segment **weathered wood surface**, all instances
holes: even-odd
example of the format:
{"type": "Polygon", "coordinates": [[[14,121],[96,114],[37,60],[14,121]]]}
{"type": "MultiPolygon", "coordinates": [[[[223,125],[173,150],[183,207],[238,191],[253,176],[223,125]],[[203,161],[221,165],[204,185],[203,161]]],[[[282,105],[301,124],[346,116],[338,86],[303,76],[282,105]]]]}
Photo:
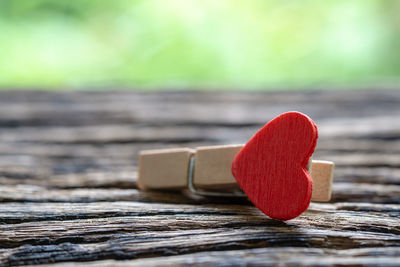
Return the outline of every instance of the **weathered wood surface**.
{"type": "Polygon", "coordinates": [[[157,93],[111,92],[0,92],[0,265],[46,264],[104,266],[153,266],[200,265],[212,266],[251,265],[337,265],[400,266],[400,91],[365,91],[249,93],[233,92],[179,92],[157,93]],[[263,215],[246,200],[224,199],[211,199],[198,196],[156,192],[144,193],[136,189],[137,154],[141,149],[244,143],[259,127],[278,114],[290,110],[298,110],[311,116],[318,123],[320,134],[315,159],[334,160],[336,164],[333,198],[330,203],[313,203],[303,215],[285,223],[272,220],[263,215]]]}

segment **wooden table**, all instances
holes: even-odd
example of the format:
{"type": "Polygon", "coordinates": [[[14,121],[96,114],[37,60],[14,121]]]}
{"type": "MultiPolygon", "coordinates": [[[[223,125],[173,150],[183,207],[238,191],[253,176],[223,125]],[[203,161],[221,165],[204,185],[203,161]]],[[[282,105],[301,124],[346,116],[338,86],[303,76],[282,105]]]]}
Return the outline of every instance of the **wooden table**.
{"type": "Polygon", "coordinates": [[[94,266],[109,265],[117,266],[234,265],[367,265],[400,266],[400,91],[358,91],[259,92],[167,92],[163,93],[125,92],[0,92],[0,265],[50,264],[94,266]],[[290,110],[298,110],[311,116],[318,123],[320,136],[314,159],[334,160],[336,164],[333,198],[330,203],[312,203],[308,211],[296,219],[285,222],[270,220],[245,200],[215,199],[170,193],[145,193],[138,191],[136,186],[137,154],[141,149],[244,143],[264,124],[278,114],[290,110]]]}

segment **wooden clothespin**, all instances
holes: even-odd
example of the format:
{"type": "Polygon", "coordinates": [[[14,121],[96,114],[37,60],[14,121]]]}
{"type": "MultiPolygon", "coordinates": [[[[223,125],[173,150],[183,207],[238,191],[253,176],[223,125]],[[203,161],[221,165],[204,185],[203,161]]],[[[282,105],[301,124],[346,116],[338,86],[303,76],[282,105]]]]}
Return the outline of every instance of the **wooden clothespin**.
{"type": "MultiPolygon", "coordinates": [[[[196,194],[215,196],[241,196],[240,192],[240,188],[231,171],[232,162],[236,155],[243,147],[243,145],[225,145],[223,146],[210,146],[198,147],[194,149],[186,148],[181,148],[150,150],[140,151],[139,158],[138,185],[141,190],[177,190],[192,189],[196,194]],[[192,160],[192,184],[189,189],[189,182],[191,162],[192,160]]],[[[313,182],[312,196],[311,201],[324,202],[328,202],[331,198],[331,190],[333,178],[334,163],[329,161],[312,160],[309,169],[313,182]]]]}
{"type": "Polygon", "coordinates": [[[287,220],[297,217],[308,208],[310,201],[329,201],[331,197],[334,163],[326,161],[313,161],[311,158],[316,146],[318,134],[316,125],[309,117],[298,112],[289,112],[280,115],[268,123],[261,129],[244,145],[235,145],[200,147],[194,149],[184,148],[142,151],[139,156],[139,187],[144,190],[181,190],[187,188],[197,194],[212,196],[242,196],[246,195],[253,204],[270,217],[281,220],[287,220]]]}

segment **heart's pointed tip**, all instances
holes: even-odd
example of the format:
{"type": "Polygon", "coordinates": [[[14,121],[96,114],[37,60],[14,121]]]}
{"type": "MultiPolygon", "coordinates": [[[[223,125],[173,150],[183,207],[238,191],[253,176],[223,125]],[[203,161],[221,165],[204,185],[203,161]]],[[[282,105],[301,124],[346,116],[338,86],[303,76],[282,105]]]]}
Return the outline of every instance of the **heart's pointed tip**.
{"type": "Polygon", "coordinates": [[[266,215],[272,219],[284,222],[294,219],[297,217],[299,216],[295,216],[293,217],[294,216],[286,217],[280,217],[270,216],[266,214],[266,215]]]}
{"type": "Polygon", "coordinates": [[[288,217],[274,217],[267,215],[269,217],[275,220],[276,220],[280,221],[285,222],[296,218],[301,215],[292,216],[288,217]]]}
{"type": "Polygon", "coordinates": [[[296,207],[294,208],[296,209],[290,210],[290,209],[284,212],[279,212],[283,209],[288,208],[281,205],[277,206],[272,212],[266,212],[262,211],[271,218],[283,221],[286,221],[294,219],[298,217],[305,212],[308,208],[310,204],[311,198],[311,193],[307,193],[303,201],[298,202],[296,207]]]}

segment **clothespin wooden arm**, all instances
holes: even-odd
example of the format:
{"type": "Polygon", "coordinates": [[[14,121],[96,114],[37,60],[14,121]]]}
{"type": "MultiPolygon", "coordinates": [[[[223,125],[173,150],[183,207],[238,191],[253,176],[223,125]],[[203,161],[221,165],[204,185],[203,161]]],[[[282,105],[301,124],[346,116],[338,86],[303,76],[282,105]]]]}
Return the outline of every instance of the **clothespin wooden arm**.
{"type": "MultiPolygon", "coordinates": [[[[224,146],[213,146],[197,147],[196,149],[184,148],[153,150],[142,151],[139,155],[139,175],[138,184],[140,189],[145,190],[182,190],[188,188],[188,182],[190,159],[194,157],[193,183],[196,188],[208,190],[217,190],[231,191],[238,190],[239,186],[236,181],[231,172],[231,164],[237,153],[242,149],[243,145],[228,145],[224,146]]],[[[312,201],[318,201],[325,202],[330,200],[334,166],[334,162],[313,160],[311,163],[311,174],[313,181],[312,201]]]]}

